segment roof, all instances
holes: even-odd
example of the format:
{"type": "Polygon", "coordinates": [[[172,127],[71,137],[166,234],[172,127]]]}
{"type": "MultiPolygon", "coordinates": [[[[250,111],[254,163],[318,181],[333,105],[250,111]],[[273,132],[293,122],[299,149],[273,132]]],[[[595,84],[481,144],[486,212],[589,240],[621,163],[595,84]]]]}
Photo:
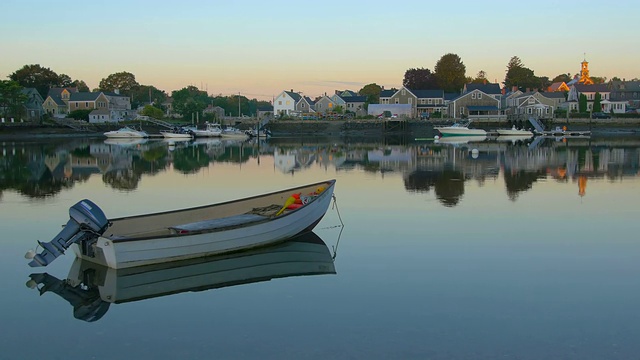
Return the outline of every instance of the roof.
{"type": "Polygon", "coordinates": [[[264,112],[269,111],[273,111],[274,109],[272,105],[265,105],[263,106],[258,106],[257,110],[260,111],[264,112]]]}
{"type": "Polygon", "coordinates": [[[94,101],[98,98],[100,94],[103,94],[100,92],[78,92],[76,93],[71,93],[71,95],[69,101],[94,101]]]}
{"type": "Polygon", "coordinates": [[[414,95],[418,98],[444,98],[444,91],[442,90],[411,90],[414,95]]]}
{"type": "Polygon", "coordinates": [[[640,81],[611,81],[610,84],[610,88],[614,91],[620,91],[624,92],[629,91],[633,91],[637,92],[640,91],[640,81]]]}
{"type": "Polygon", "coordinates": [[[367,98],[366,96],[348,96],[344,97],[340,97],[347,103],[353,103],[362,102],[366,102],[367,98]]]}
{"type": "Polygon", "coordinates": [[[129,96],[123,94],[119,94],[114,92],[103,92],[104,95],[112,97],[124,97],[128,98],[129,96]]]}
{"type": "Polygon", "coordinates": [[[315,105],[315,102],[313,100],[306,96],[302,97],[302,99],[303,99],[310,105],[315,105]]]}
{"type": "Polygon", "coordinates": [[[470,111],[495,111],[499,110],[497,106],[467,106],[467,109],[470,111]]]}
{"type": "Polygon", "coordinates": [[[466,92],[470,92],[474,90],[478,90],[483,92],[487,94],[496,95],[502,94],[499,84],[495,83],[479,84],[472,83],[470,84],[466,84],[466,92]]]}
{"type": "Polygon", "coordinates": [[[380,94],[380,97],[383,98],[389,98],[393,96],[397,90],[382,90],[380,94]]]}
{"type": "Polygon", "coordinates": [[[599,92],[601,93],[606,92],[610,92],[610,90],[606,84],[595,84],[589,85],[581,84],[577,83],[579,84],[575,84],[574,83],[575,89],[581,93],[590,92],[599,92]]]}
{"type": "Polygon", "coordinates": [[[559,89],[562,85],[566,86],[565,82],[561,81],[562,82],[556,82],[552,83],[549,87],[549,91],[552,92],[559,91],[559,89]]]}
{"type": "Polygon", "coordinates": [[[452,100],[458,97],[458,94],[456,93],[444,93],[444,99],[447,100],[452,100]]]}
{"type": "Polygon", "coordinates": [[[76,93],[78,92],[78,88],[76,87],[67,87],[63,88],[55,87],[49,89],[48,96],[60,96],[63,90],[67,89],[66,90],[71,93],[76,93]]]}
{"type": "Polygon", "coordinates": [[[564,92],[540,92],[540,96],[541,95],[547,98],[565,98],[565,96],[564,92]]]}
{"type": "Polygon", "coordinates": [[[296,102],[300,100],[303,97],[299,94],[291,91],[285,91],[285,93],[295,100],[296,102]]]}

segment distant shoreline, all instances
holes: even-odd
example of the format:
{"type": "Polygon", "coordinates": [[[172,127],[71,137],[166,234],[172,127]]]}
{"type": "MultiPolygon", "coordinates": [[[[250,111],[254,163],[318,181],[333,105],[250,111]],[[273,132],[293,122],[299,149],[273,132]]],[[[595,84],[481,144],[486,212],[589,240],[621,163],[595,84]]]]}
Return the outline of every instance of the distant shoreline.
{"type": "MultiPolygon", "coordinates": [[[[367,134],[373,136],[384,136],[389,134],[410,133],[418,133],[423,134],[433,132],[433,127],[453,123],[451,119],[440,121],[409,120],[405,121],[383,121],[377,120],[287,120],[271,122],[268,126],[274,137],[298,135],[336,136],[356,134],[367,134]]],[[[9,124],[1,124],[0,129],[0,140],[18,140],[75,137],[98,138],[104,137],[103,133],[123,126],[114,124],[104,125],[89,125],[89,131],[81,131],[57,125],[9,124]]],[[[592,129],[599,133],[610,133],[640,134],[640,119],[568,119],[555,119],[551,124],[555,126],[566,126],[572,129],[579,130],[592,129]]],[[[493,129],[510,126],[508,122],[488,122],[474,121],[474,127],[493,129]]],[[[151,134],[158,134],[163,128],[149,124],[143,124],[143,129],[151,134]]],[[[240,128],[247,129],[252,127],[251,121],[239,125],[240,128]]]]}

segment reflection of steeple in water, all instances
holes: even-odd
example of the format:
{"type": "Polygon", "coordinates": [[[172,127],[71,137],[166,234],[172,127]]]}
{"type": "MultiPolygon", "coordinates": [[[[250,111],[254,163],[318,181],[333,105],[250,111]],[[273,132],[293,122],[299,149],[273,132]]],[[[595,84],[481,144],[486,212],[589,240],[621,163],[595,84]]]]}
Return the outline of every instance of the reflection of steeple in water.
{"type": "Polygon", "coordinates": [[[586,193],[587,178],[585,175],[581,175],[578,179],[579,193],[579,194],[582,198],[586,193]]]}

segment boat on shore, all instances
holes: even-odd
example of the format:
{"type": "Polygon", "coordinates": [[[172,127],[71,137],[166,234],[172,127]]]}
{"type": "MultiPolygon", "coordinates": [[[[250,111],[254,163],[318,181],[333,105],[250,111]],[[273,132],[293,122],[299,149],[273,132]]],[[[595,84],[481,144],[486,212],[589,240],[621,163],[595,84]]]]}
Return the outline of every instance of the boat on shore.
{"type": "Polygon", "coordinates": [[[126,126],[117,130],[105,132],[104,135],[108,138],[148,138],[149,136],[145,131],[139,130],[126,126]]]}
{"type": "Polygon", "coordinates": [[[471,121],[461,121],[457,122],[450,126],[436,127],[434,129],[439,131],[443,137],[450,136],[486,136],[487,132],[482,129],[469,128],[471,121]]]}
{"type": "Polygon", "coordinates": [[[42,249],[40,253],[31,250],[24,256],[32,260],[28,263],[32,267],[46,266],[71,247],[77,257],[115,269],[125,268],[233,252],[273,244],[295,235],[313,229],[325,214],[332,199],[336,180],[329,180],[236,200],[191,208],[163,212],[109,219],[97,205],[88,199],[82,200],[71,207],[69,211],[70,219],[60,232],[49,242],[37,242],[42,249]]]}
{"type": "Polygon", "coordinates": [[[79,258],[74,260],[66,279],[59,279],[47,273],[31,273],[27,286],[38,290],[39,294],[54,293],[67,301],[73,308],[74,318],[90,322],[98,320],[103,317],[112,303],[118,304],[143,300],[191,291],[201,291],[267,281],[274,279],[298,276],[336,274],[334,257],[324,241],[312,230],[285,240],[280,244],[247,251],[123,269],[113,269],[79,258]]]}

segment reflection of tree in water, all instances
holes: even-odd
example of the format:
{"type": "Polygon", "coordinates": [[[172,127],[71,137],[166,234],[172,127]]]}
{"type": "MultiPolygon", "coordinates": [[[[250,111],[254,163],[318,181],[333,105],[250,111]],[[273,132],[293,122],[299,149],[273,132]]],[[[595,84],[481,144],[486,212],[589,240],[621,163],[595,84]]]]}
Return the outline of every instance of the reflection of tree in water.
{"type": "Polygon", "coordinates": [[[195,173],[200,169],[209,165],[211,159],[205,149],[200,147],[189,147],[176,149],[172,153],[174,168],[182,173],[187,174],[195,173]]]}
{"type": "Polygon", "coordinates": [[[168,151],[166,147],[155,147],[141,153],[142,156],[134,155],[132,161],[132,167],[134,172],[138,174],[156,174],[165,170],[167,166],[167,161],[168,151]]]}
{"type": "Polygon", "coordinates": [[[244,146],[242,144],[238,145],[225,146],[224,151],[225,152],[215,157],[216,162],[245,163],[251,158],[257,156],[257,150],[256,150],[249,146],[244,146]]]}
{"type": "Polygon", "coordinates": [[[539,177],[544,176],[544,172],[540,171],[535,172],[525,171],[520,171],[512,173],[505,170],[504,175],[505,183],[507,191],[508,196],[511,201],[515,201],[520,193],[531,189],[534,182],[536,182],[539,177]]]}
{"type": "Polygon", "coordinates": [[[32,198],[44,198],[55,195],[61,192],[61,190],[71,188],[73,187],[73,182],[62,179],[58,179],[53,177],[50,171],[46,169],[38,180],[29,179],[23,183],[16,184],[16,188],[19,193],[32,198]]]}
{"type": "Polygon", "coordinates": [[[434,192],[437,198],[444,206],[451,207],[457,205],[464,194],[464,177],[461,172],[453,170],[444,170],[440,172],[434,171],[417,171],[410,174],[405,180],[405,189],[417,192],[428,192],[433,186],[435,190],[434,192]]]}
{"type": "Polygon", "coordinates": [[[128,191],[136,189],[140,180],[141,175],[137,173],[130,169],[116,169],[103,174],[102,179],[104,183],[109,185],[113,188],[119,190],[123,190],[128,191]]]}

